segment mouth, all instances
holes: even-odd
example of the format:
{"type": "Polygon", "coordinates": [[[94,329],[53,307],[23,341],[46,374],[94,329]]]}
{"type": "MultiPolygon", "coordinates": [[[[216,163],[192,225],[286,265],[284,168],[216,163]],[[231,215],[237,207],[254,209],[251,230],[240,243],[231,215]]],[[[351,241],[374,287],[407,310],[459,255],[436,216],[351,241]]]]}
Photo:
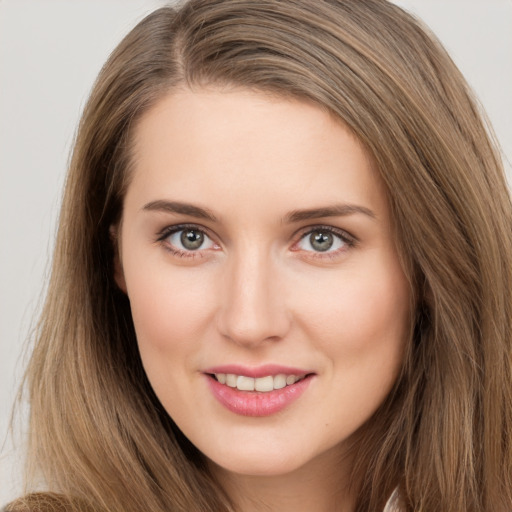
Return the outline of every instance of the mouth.
{"type": "Polygon", "coordinates": [[[304,372],[303,370],[269,366],[257,369],[252,369],[232,366],[214,369],[204,372],[209,388],[214,398],[223,406],[231,412],[237,415],[257,417],[270,416],[287,408],[307,392],[316,374],[304,372]]]}
{"type": "Polygon", "coordinates": [[[238,389],[239,391],[267,393],[273,391],[282,389],[288,386],[292,386],[312,374],[304,374],[298,375],[281,373],[276,375],[269,375],[256,378],[244,375],[239,375],[231,373],[216,373],[207,375],[221,384],[229,387],[238,389]]]}

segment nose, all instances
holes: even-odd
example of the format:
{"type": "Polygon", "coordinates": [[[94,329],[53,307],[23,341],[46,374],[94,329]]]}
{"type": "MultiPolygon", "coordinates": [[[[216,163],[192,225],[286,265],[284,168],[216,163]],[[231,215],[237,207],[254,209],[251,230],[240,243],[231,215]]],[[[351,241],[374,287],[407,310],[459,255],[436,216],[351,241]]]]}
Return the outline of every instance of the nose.
{"type": "Polygon", "coordinates": [[[285,298],[282,285],[283,281],[277,263],[272,261],[271,256],[260,251],[246,251],[228,262],[222,289],[223,295],[220,299],[220,307],[218,315],[218,328],[222,336],[241,346],[250,347],[257,347],[266,342],[278,341],[283,338],[290,328],[290,315],[285,305],[285,298]]]}

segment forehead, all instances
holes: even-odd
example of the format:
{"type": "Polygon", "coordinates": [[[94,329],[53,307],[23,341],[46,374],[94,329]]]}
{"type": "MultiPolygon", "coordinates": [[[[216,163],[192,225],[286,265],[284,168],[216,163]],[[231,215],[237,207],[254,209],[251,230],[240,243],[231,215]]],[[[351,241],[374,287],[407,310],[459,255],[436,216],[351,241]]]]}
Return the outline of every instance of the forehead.
{"type": "Polygon", "coordinates": [[[235,198],[239,201],[254,202],[254,198],[267,203],[275,211],[279,206],[296,208],[299,201],[301,207],[316,207],[318,202],[371,203],[376,209],[384,209],[386,201],[385,192],[374,164],[364,147],[345,125],[316,105],[294,99],[286,99],[247,90],[235,90],[225,91],[209,89],[196,91],[184,90],[167,95],[142,117],[134,132],[134,172],[127,196],[138,196],[140,201],[155,199],[154,195],[167,196],[184,201],[205,200],[212,201],[218,205],[229,205],[235,198]]]}

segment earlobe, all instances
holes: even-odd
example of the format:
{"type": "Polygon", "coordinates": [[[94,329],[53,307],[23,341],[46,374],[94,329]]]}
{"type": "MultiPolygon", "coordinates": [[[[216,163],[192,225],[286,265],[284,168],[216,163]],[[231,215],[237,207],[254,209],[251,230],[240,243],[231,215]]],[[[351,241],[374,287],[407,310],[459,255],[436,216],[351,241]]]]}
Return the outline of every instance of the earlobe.
{"type": "Polygon", "coordinates": [[[112,244],[113,250],[114,276],[115,281],[118,287],[127,295],[127,290],[123,267],[120,255],[120,241],[118,233],[119,226],[112,225],[109,230],[110,238],[112,244]]]}

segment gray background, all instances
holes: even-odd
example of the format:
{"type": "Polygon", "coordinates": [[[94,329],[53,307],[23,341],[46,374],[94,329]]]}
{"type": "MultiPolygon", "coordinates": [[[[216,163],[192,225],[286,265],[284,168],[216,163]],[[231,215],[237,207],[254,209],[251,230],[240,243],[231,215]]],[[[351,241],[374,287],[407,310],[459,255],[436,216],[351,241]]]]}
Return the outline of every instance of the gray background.
{"type": "MultiPolygon", "coordinates": [[[[64,174],[78,119],[94,78],[108,55],[126,32],[147,13],[166,2],[159,0],[0,0],[0,505],[21,493],[20,481],[23,425],[15,427],[15,449],[8,428],[11,409],[26,359],[21,350],[39,308],[49,265],[64,174]]],[[[476,92],[489,115],[503,149],[508,175],[511,182],[512,133],[512,0],[396,0],[402,5],[423,18],[444,43],[476,92]]]]}

